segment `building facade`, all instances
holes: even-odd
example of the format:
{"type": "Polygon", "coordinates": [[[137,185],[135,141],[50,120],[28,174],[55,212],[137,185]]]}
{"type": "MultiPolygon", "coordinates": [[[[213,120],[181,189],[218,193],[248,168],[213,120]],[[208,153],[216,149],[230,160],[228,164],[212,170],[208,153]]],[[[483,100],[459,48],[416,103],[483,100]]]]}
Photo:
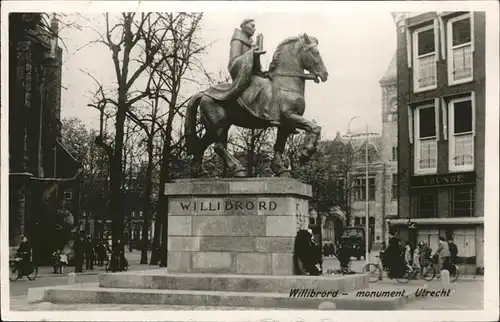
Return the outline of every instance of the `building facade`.
{"type": "Polygon", "coordinates": [[[399,14],[397,18],[398,32],[397,60],[398,126],[398,218],[389,222],[397,227],[402,237],[414,244],[420,240],[428,241],[434,249],[439,236],[453,238],[458,247],[459,255],[463,261],[483,267],[484,232],[483,209],[484,198],[485,86],[485,12],[428,12],[416,15],[399,14]]]}
{"type": "Polygon", "coordinates": [[[386,200],[384,211],[384,240],[387,245],[388,239],[388,222],[393,219],[397,218],[398,210],[398,205],[397,201],[398,197],[398,132],[398,107],[397,84],[397,55],[395,53],[384,75],[380,81],[381,92],[382,102],[381,100],[382,126],[382,131],[380,156],[382,161],[386,165],[384,181],[385,200],[386,200]]]}
{"type": "Polygon", "coordinates": [[[61,242],[68,239],[68,234],[77,221],[79,210],[80,189],[79,172],[80,164],[61,142],[61,77],[62,49],[58,45],[58,22],[56,18],[48,19],[39,13],[14,13],[9,15],[9,239],[12,246],[18,242],[20,234],[27,235],[33,247],[33,255],[42,264],[56,247],[62,247],[61,242]]]}
{"type": "MultiPolygon", "coordinates": [[[[326,153],[340,157],[352,154],[352,159],[347,156],[342,160],[337,160],[345,169],[346,173],[341,174],[339,178],[342,182],[349,203],[343,208],[347,208],[346,216],[349,221],[343,225],[366,227],[366,205],[368,201],[369,229],[372,249],[379,249],[382,245],[386,231],[387,202],[386,185],[386,165],[381,158],[382,144],[381,135],[377,133],[368,133],[368,196],[366,196],[366,164],[365,159],[366,143],[366,133],[348,133],[344,135],[337,134],[336,138],[327,144],[326,153]]],[[[337,215],[323,221],[323,235],[340,237],[339,230],[334,228],[339,224],[337,215]]]]}

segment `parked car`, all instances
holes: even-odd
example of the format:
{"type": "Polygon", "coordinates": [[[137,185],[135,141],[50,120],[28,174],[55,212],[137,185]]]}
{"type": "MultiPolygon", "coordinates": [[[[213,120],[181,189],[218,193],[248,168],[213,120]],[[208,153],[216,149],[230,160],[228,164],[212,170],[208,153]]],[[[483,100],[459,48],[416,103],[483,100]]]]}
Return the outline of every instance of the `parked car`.
{"type": "MultiPolygon", "coordinates": [[[[353,226],[345,228],[339,242],[342,246],[347,246],[350,250],[351,257],[356,257],[358,260],[365,256],[365,249],[366,245],[365,236],[365,227],[359,226],[353,226]]],[[[369,246],[371,249],[371,242],[369,246]]]]}

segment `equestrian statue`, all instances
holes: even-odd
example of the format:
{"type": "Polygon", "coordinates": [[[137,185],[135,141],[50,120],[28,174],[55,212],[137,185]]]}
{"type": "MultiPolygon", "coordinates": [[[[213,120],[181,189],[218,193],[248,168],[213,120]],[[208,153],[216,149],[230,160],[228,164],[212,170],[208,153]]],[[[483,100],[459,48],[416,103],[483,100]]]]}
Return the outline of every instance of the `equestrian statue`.
{"type": "Polygon", "coordinates": [[[188,104],[185,121],[185,133],[188,152],[192,157],[190,170],[193,177],[200,177],[203,173],[202,162],[204,151],[215,142],[215,151],[221,158],[233,177],[247,177],[247,171],[227,149],[228,131],[232,125],[253,129],[262,129],[277,126],[277,137],[274,147],[274,157],[272,163],[272,171],[277,176],[288,176],[289,172],[285,166],[283,153],[288,137],[300,129],[308,133],[306,141],[298,152],[299,161],[303,164],[309,160],[316,151],[322,128],[315,123],[304,118],[305,104],[304,92],[306,80],[313,80],[317,83],[327,81],[328,73],[318,49],[318,40],[305,34],[287,38],[279,44],[274,54],[268,71],[261,71],[260,56],[266,52],[263,48],[263,37],[260,33],[255,44],[252,38],[256,30],[254,19],[245,19],[234,33],[231,40],[228,70],[232,79],[232,84],[220,84],[193,95],[188,104]],[[201,120],[205,128],[205,134],[200,138],[196,132],[198,109],[199,107],[201,120]]]}

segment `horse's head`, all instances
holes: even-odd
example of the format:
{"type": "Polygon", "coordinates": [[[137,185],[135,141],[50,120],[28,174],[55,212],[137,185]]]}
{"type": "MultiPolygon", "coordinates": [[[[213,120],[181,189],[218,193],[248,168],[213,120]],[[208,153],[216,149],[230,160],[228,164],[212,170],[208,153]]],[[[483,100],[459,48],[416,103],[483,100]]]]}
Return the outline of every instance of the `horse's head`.
{"type": "Polygon", "coordinates": [[[305,32],[303,35],[297,36],[300,42],[302,47],[300,51],[301,58],[304,68],[313,75],[315,76],[315,82],[319,83],[320,78],[322,82],[326,82],[328,78],[328,72],[326,67],[323,62],[322,58],[317,47],[319,43],[317,39],[313,37],[309,37],[305,32]]]}

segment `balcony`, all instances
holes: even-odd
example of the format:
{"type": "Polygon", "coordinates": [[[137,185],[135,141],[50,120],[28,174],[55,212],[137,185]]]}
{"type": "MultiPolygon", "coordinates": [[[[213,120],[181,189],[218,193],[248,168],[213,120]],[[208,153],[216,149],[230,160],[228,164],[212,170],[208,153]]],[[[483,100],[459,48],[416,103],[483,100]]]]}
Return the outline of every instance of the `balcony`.
{"type": "Polygon", "coordinates": [[[452,59],[450,68],[449,83],[452,84],[462,83],[464,82],[471,81],[473,77],[472,60],[472,47],[470,43],[457,46],[452,49],[452,59]]]}

